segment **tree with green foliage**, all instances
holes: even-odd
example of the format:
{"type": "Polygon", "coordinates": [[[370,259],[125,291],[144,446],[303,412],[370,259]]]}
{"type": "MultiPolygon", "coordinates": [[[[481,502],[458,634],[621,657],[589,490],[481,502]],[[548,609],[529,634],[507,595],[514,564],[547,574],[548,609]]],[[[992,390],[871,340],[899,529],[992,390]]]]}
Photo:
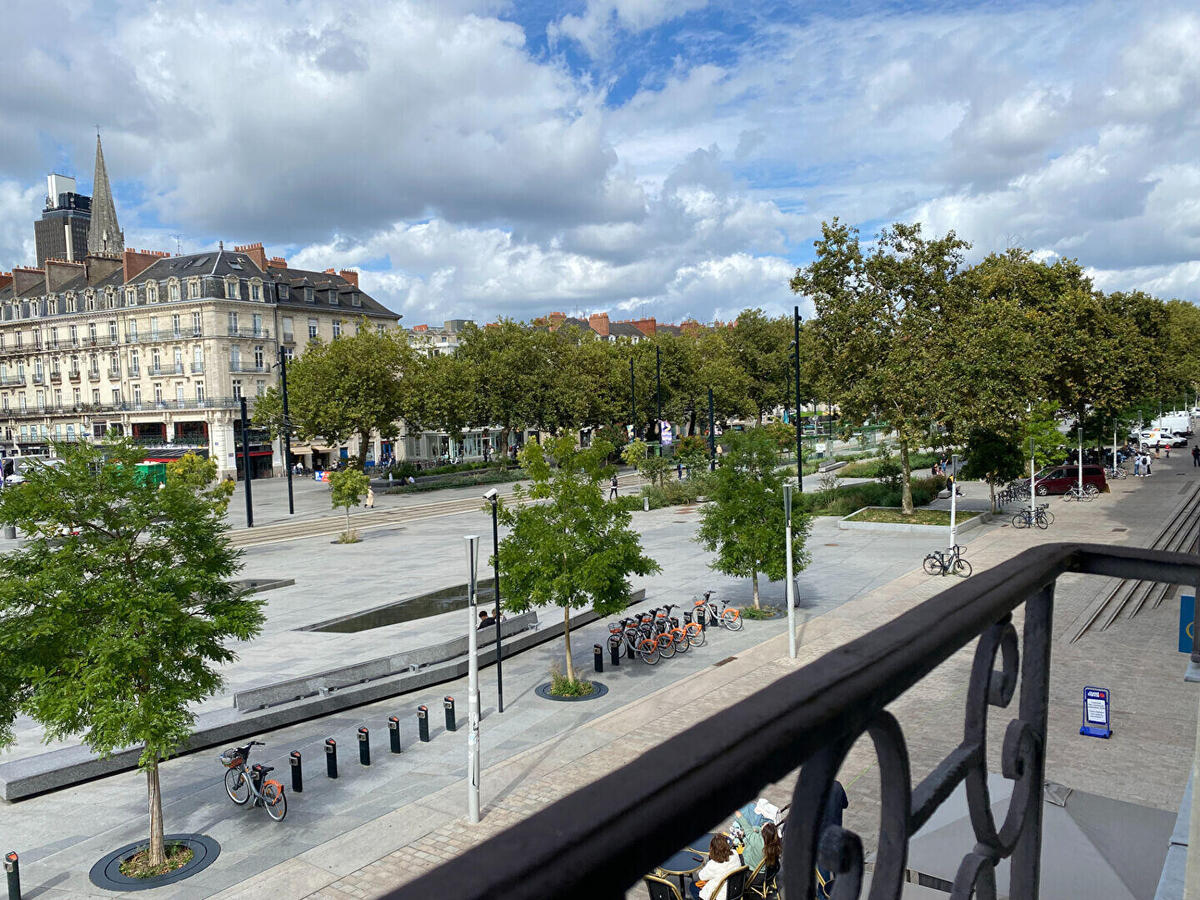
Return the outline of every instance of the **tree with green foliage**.
{"type": "Polygon", "coordinates": [[[818,313],[811,325],[840,414],[859,424],[869,419],[885,419],[897,431],[902,472],[902,513],[913,513],[910,455],[936,424],[944,421],[952,394],[947,390],[945,360],[956,351],[955,324],[966,304],[956,280],[966,244],[952,232],[937,238],[925,239],[919,225],[896,224],[882,231],[869,254],[861,249],[858,231],[835,220],[823,224],[814,262],[798,270],[791,282],[792,291],[811,297],[818,313]]]}
{"type": "Polygon", "coordinates": [[[341,537],[341,543],[352,543],[357,541],[357,537],[351,526],[350,519],[350,509],[362,502],[370,487],[370,480],[365,473],[357,469],[350,468],[332,473],[329,477],[331,503],[334,508],[344,508],[346,519],[346,530],[341,537]]]}
{"type": "Polygon", "coordinates": [[[1034,460],[1038,469],[1063,462],[1067,457],[1072,443],[1059,427],[1055,404],[1051,401],[1046,401],[1033,407],[1021,426],[1018,437],[1023,458],[1027,458],[1032,443],[1034,460]]]}
{"type": "Polygon", "coordinates": [[[26,539],[0,561],[0,744],[11,743],[14,716],[25,714],[43,726],[47,740],[79,739],[102,758],[131,746],[142,748],[138,762],[147,783],[149,818],[148,864],[162,865],[165,851],[159,765],[189,739],[194,719],[193,705],[213,695],[223,683],[217,667],[235,659],[232,642],[252,639],[263,626],[263,600],[238,594],[230,579],[240,568],[240,553],[230,546],[223,519],[230,488],[215,482],[216,462],[193,459],[176,465],[162,488],[141,478],[137,467],[145,453],[126,441],[101,445],[70,443],[56,447],[62,465],[28,467],[25,482],[0,492],[0,524],[15,525],[26,539]]]}
{"type": "Polygon", "coordinates": [[[996,487],[1022,476],[1025,466],[1025,459],[1018,439],[1012,435],[975,427],[969,434],[966,449],[966,461],[960,473],[961,478],[969,480],[983,480],[989,485],[992,512],[997,512],[996,487]]]}
{"type": "MultiPolygon", "coordinates": [[[[360,447],[354,465],[363,470],[374,432],[385,438],[395,438],[400,422],[410,411],[410,392],[414,385],[418,359],[400,332],[380,333],[363,318],[355,335],[344,334],[327,343],[314,338],[303,353],[288,365],[288,376],[290,425],[301,440],[322,439],[332,445],[342,445],[357,436],[360,447]]],[[[284,426],[280,390],[274,386],[254,403],[254,420],[277,432],[284,426]]]]}
{"type": "MultiPolygon", "coordinates": [[[[711,502],[702,507],[696,541],[717,556],[710,567],[727,575],[752,578],[754,608],[760,608],[759,573],[764,573],[772,582],[786,578],[786,547],[783,477],[776,473],[776,442],[763,428],[728,434],[728,448],[717,469],[708,495],[711,502]]],[[[795,571],[803,570],[809,559],[805,546],[811,523],[809,516],[793,512],[793,556],[795,571]]]]}
{"type": "Polygon", "coordinates": [[[724,333],[731,361],[744,375],[747,388],[747,398],[755,413],[757,422],[761,423],[765,414],[783,401],[786,390],[790,343],[792,339],[791,318],[770,318],[760,309],[748,309],[740,312],[734,326],[724,333]]]}
{"type": "Polygon", "coordinates": [[[498,453],[506,459],[511,432],[529,427],[535,419],[534,397],[543,380],[539,356],[534,353],[532,330],[522,323],[509,319],[501,319],[499,323],[481,328],[469,323],[459,335],[459,345],[455,355],[470,370],[474,387],[474,396],[469,408],[468,425],[479,428],[500,425],[498,453]]]}
{"type": "Polygon", "coordinates": [[[658,564],[643,552],[638,534],[630,528],[631,514],[616,503],[605,502],[602,483],[611,472],[605,461],[614,448],[600,439],[585,449],[578,449],[570,436],[561,436],[539,444],[526,444],[520,459],[532,482],[527,491],[517,485],[512,506],[501,501],[499,518],[510,530],[499,546],[500,585],[503,607],[517,614],[539,606],[556,605],[563,609],[566,676],[571,683],[577,681],[571,653],[570,610],[590,606],[601,616],[625,610],[631,598],[630,575],[644,576],[660,571],[658,564]]]}
{"type": "Polygon", "coordinates": [[[667,458],[651,454],[649,446],[643,440],[635,439],[626,445],[622,451],[622,458],[625,463],[636,469],[641,476],[652,484],[662,487],[668,472],[673,466],[672,462],[667,458]]]}

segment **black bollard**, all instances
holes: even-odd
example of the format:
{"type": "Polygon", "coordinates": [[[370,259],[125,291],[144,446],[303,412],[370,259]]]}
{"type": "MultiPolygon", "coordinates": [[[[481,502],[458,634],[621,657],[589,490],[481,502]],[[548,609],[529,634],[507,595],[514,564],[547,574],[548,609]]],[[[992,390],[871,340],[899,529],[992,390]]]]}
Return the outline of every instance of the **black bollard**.
{"type": "Polygon", "coordinates": [[[619,667],[620,655],[620,651],[621,649],[620,644],[610,642],[609,648],[610,650],[610,658],[611,664],[615,667],[619,667]]]}
{"type": "Polygon", "coordinates": [[[302,759],[301,751],[291,751],[289,756],[291,771],[292,790],[297,793],[303,792],[302,759]]]}
{"type": "Polygon", "coordinates": [[[392,753],[402,753],[399,725],[399,719],[395,715],[388,718],[390,737],[390,749],[392,753]]]}
{"type": "Polygon", "coordinates": [[[365,766],[371,765],[370,755],[369,734],[368,728],[364,726],[359,728],[357,734],[358,735],[360,763],[365,766]]]}
{"type": "Polygon", "coordinates": [[[334,779],[338,778],[337,755],[336,739],[330,738],[325,741],[325,746],[327,766],[327,774],[329,778],[334,779]]]}
{"type": "Polygon", "coordinates": [[[602,673],[604,669],[603,649],[599,643],[594,644],[594,668],[597,673],[602,673]]]}
{"type": "Polygon", "coordinates": [[[430,742],[427,706],[422,705],[418,707],[417,715],[418,719],[419,739],[423,742],[430,742]]]}
{"type": "Polygon", "coordinates": [[[697,609],[696,616],[697,621],[706,633],[707,628],[707,617],[705,608],[702,607],[697,609]]]}
{"type": "Polygon", "coordinates": [[[446,725],[446,731],[451,732],[456,731],[455,709],[455,702],[452,696],[448,696],[444,698],[444,702],[446,725]]]}
{"type": "Polygon", "coordinates": [[[19,871],[19,859],[16,850],[7,853],[4,858],[4,865],[7,877],[7,884],[9,900],[21,900],[21,895],[19,871]]]}

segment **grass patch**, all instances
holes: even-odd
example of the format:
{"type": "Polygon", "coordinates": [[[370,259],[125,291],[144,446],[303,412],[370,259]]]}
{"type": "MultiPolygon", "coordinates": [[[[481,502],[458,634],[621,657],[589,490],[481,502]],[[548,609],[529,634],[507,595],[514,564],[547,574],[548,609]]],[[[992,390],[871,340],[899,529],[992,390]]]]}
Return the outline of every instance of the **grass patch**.
{"type": "Polygon", "coordinates": [[[148,864],[149,848],[144,849],[120,864],[120,872],[124,875],[131,878],[149,878],[163,875],[176,870],[190,862],[194,854],[192,849],[183,844],[167,844],[164,849],[166,860],[163,864],[152,866],[148,864]]]}
{"type": "Polygon", "coordinates": [[[745,619],[759,620],[775,618],[781,612],[778,608],[771,606],[765,606],[761,608],[756,608],[752,606],[740,608],[740,616],[745,619]]]}
{"type": "MultiPolygon", "coordinates": [[[[793,501],[799,512],[811,515],[832,515],[843,517],[867,506],[901,507],[901,491],[899,487],[877,482],[867,482],[860,484],[839,487],[833,490],[808,491],[794,496],[793,501]]],[[[914,506],[924,506],[933,500],[944,486],[945,479],[940,477],[929,477],[912,479],[912,493],[914,506]]],[[[844,469],[831,474],[839,476],[844,469]]]]}
{"type": "MultiPolygon", "coordinates": [[[[950,513],[946,510],[917,509],[910,515],[903,515],[899,509],[890,508],[886,509],[866,508],[848,518],[853,521],[946,526],[950,526],[950,513]]],[[[958,511],[956,521],[959,523],[979,515],[981,511],[958,511]]]]}
{"type": "Polygon", "coordinates": [[[355,529],[350,531],[341,533],[337,539],[337,543],[342,544],[351,544],[361,542],[361,539],[355,529]]]}
{"type": "Polygon", "coordinates": [[[519,481],[527,477],[523,469],[499,470],[490,468],[478,470],[474,473],[468,473],[458,477],[448,478],[434,482],[399,485],[383,488],[383,492],[391,494],[420,493],[448,488],[519,481]]]}
{"type": "Polygon", "coordinates": [[[551,672],[551,683],[550,694],[554,696],[567,697],[581,697],[591,695],[594,690],[594,686],[591,682],[581,679],[573,681],[559,671],[551,672]]]}

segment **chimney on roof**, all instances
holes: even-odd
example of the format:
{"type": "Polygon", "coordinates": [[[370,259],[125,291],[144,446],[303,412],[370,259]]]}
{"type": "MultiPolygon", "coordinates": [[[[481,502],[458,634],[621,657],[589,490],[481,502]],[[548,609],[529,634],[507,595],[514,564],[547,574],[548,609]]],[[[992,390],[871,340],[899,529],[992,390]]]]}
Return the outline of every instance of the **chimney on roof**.
{"type": "Polygon", "coordinates": [[[44,264],[47,293],[58,291],[64,285],[81,275],[86,275],[86,268],[82,262],[78,262],[46,258],[44,264]]]}
{"type": "Polygon", "coordinates": [[[342,269],[339,273],[341,277],[355,287],[359,287],[359,274],[357,271],[348,269],[342,269]]]}
{"type": "Polygon", "coordinates": [[[35,286],[44,285],[45,279],[45,271],[40,268],[14,266],[12,270],[14,293],[19,295],[24,293],[35,286]]]}
{"type": "Polygon", "coordinates": [[[336,269],[334,268],[328,268],[323,272],[326,274],[336,275],[337,273],[336,269]]]}
{"type": "Polygon", "coordinates": [[[592,330],[602,337],[606,337],[610,336],[610,325],[608,313],[597,313],[589,315],[588,322],[592,330]]]}
{"type": "Polygon", "coordinates": [[[10,286],[13,281],[13,276],[11,272],[0,272],[0,291],[10,286]]]}
{"type": "Polygon", "coordinates": [[[262,242],[258,242],[245,245],[235,245],[235,251],[246,254],[257,265],[259,269],[265,271],[267,267],[267,260],[262,242]]]}
{"type": "Polygon", "coordinates": [[[647,337],[655,335],[656,329],[656,321],[654,317],[632,320],[631,324],[647,337]]]}
{"type": "Polygon", "coordinates": [[[680,326],[681,333],[691,336],[699,334],[702,329],[702,327],[698,321],[692,319],[690,320],[684,320],[680,326]]]}
{"type": "Polygon", "coordinates": [[[551,312],[548,317],[548,326],[550,331],[555,331],[562,325],[566,318],[565,314],[561,312],[551,312]]]}
{"type": "Polygon", "coordinates": [[[271,257],[267,262],[268,267],[285,269],[288,267],[286,259],[281,257],[271,257]]]}
{"type": "Polygon", "coordinates": [[[168,258],[170,253],[162,251],[141,251],[134,249],[126,249],[123,255],[123,279],[125,283],[130,281],[160,258],[168,258]]]}

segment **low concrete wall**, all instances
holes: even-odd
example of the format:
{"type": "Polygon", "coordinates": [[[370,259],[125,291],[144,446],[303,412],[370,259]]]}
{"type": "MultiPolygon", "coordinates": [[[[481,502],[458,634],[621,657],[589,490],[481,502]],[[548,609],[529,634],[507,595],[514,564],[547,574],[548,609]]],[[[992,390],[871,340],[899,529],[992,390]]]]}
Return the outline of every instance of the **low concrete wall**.
{"type": "MultiPolygon", "coordinates": [[[[850,515],[839,520],[838,526],[839,530],[854,530],[937,535],[949,537],[949,526],[859,521],[854,521],[852,517],[863,510],[858,510],[850,515]]],[[[975,528],[991,520],[991,514],[984,512],[956,523],[956,529],[958,533],[975,528]]],[[[863,509],[884,508],[886,507],[866,507],[863,509]]]]}
{"type": "MultiPolygon", "coordinates": [[[[258,709],[329,692],[364,682],[413,671],[466,654],[468,649],[468,639],[465,635],[445,642],[402,652],[234,693],[234,706],[242,711],[258,709]]],[[[502,639],[538,626],[537,612],[527,612],[507,620],[501,624],[502,639]]],[[[479,645],[494,643],[494,628],[489,628],[478,634],[479,645]]]]}
{"type": "MultiPolygon", "coordinates": [[[[357,683],[325,694],[308,697],[256,710],[244,711],[232,706],[199,715],[192,735],[176,755],[229,744],[279,728],[460,678],[467,674],[468,660],[463,656],[417,670],[357,683]]],[[[140,747],[119,751],[102,760],[85,747],[78,745],[0,764],[0,799],[18,800],[136,768],[140,747]]],[[[504,644],[505,658],[561,636],[564,624],[560,620],[544,627],[523,631],[504,644]]],[[[572,615],[572,628],[581,627],[598,619],[591,610],[572,615]]],[[[494,662],[494,647],[486,647],[479,652],[480,666],[494,662]]],[[[631,596],[631,605],[645,600],[645,590],[638,590],[631,596]]]]}

